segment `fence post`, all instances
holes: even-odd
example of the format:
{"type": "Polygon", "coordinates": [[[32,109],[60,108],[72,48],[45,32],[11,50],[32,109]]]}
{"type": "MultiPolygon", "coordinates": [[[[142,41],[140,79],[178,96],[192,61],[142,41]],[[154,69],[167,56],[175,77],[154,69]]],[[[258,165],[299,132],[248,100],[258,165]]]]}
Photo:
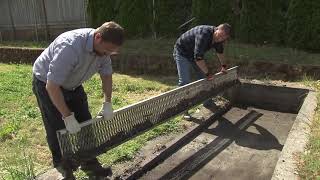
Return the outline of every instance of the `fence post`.
{"type": "Polygon", "coordinates": [[[44,0],[40,1],[42,2],[43,18],[44,18],[45,28],[45,39],[48,41],[50,37],[50,33],[47,20],[47,13],[45,4],[44,0]]]}
{"type": "Polygon", "coordinates": [[[152,27],[154,39],[157,39],[157,36],[155,24],[156,22],[155,23],[156,19],[156,13],[155,4],[155,0],[153,0],[152,6],[153,16],[153,20],[152,25],[153,23],[152,27]]]}
{"type": "Polygon", "coordinates": [[[88,0],[87,0],[82,1],[84,2],[84,15],[85,27],[88,27],[89,23],[88,24],[87,10],[88,2],[89,4],[88,0]]]}
{"type": "Polygon", "coordinates": [[[17,39],[16,38],[16,31],[13,18],[12,11],[10,4],[10,0],[7,0],[8,8],[10,19],[11,24],[13,33],[13,40],[17,39]]]}
{"type": "Polygon", "coordinates": [[[33,12],[34,18],[35,23],[34,21],[34,27],[36,35],[36,41],[38,42],[39,41],[38,32],[38,26],[37,28],[38,24],[37,17],[36,4],[34,3],[37,3],[33,0],[32,0],[31,4],[32,3],[33,12]]]}

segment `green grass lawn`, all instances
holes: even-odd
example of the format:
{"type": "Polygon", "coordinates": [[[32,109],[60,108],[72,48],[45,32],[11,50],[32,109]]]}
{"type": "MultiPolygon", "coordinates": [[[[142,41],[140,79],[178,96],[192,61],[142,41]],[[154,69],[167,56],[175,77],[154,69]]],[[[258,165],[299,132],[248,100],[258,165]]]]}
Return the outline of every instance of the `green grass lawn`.
{"type": "Polygon", "coordinates": [[[320,107],[320,80],[310,80],[310,79],[305,81],[305,84],[311,87],[312,87],[318,92],[317,97],[318,100],[315,117],[311,126],[311,132],[308,144],[305,153],[301,155],[300,160],[298,164],[299,168],[298,171],[301,178],[302,179],[313,179],[320,180],[320,107]]]}
{"type": "MultiPolygon", "coordinates": [[[[50,167],[51,163],[51,156],[45,138],[45,133],[41,118],[40,113],[37,107],[36,100],[32,92],[31,87],[32,68],[31,65],[16,65],[0,64],[0,176],[4,179],[26,179],[50,167]]],[[[139,76],[135,77],[118,74],[114,74],[113,99],[113,107],[116,109],[139,101],[172,89],[176,83],[176,79],[172,77],[148,77],[139,76]]],[[[176,118],[151,130],[126,143],[115,148],[100,156],[99,159],[105,164],[111,164],[131,159],[135,154],[147,141],[163,134],[179,132],[182,127],[179,120],[181,118],[176,118]]],[[[93,115],[97,114],[102,104],[103,98],[100,81],[98,76],[94,76],[91,80],[84,84],[85,89],[88,95],[90,109],[93,115]]],[[[79,172],[78,177],[84,176],[79,172]]]]}
{"type": "MultiPolygon", "coordinates": [[[[240,43],[235,41],[230,41],[232,42],[227,43],[225,52],[228,59],[235,61],[255,61],[278,62],[292,64],[316,65],[320,65],[320,53],[310,53],[303,51],[290,48],[274,46],[270,45],[259,46],[240,43]]],[[[121,51],[122,54],[152,55],[157,56],[172,57],[173,46],[176,39],[161,39],[157,40],[149,39],[140,39],[136,40],[129,40],[125,41],[124,45],[121,51]]],[[[0,47],[41,47],[45,48],[50,42],[31,42],[19,41],[17,42],[7,41],[0,42],[0,47]]],[[[214,56],[213,53],[207,53],[207,59],[215,58],[215,54],[214,56]]]]}
{"type": "MultiPolygon", "coordinates": [[[[31,163],[23,164],[31,159],[36,170],[40,170],[49,167],[50,163],[50,158],[44,135],[44,131],[34,97],[31,91],[31,66],[25,65],[12,65],[0,64],[0,160],[0,176],[12,172],[18,174],[32,174],[30,164],[31,163]],[[36,146],[37,151],[34,150],[36,146]]],[[[310,53],[289,48],[269,46],[259,46],[243,44],[235,42],[231,42],[227,45],[226,52],[227,58],[237,61],[264,61],[280,63],[316,65],[320,65],[320,53],[310,53]]],[[[136,102],[145,98],[168,90],[174,87],[176,80],[174,77],[143,77],[139,76],[135,77],[118,74],[115,74],[115,83],[113,97],[114,108],[118,108],[136,102]]],[[[310,137],[310,141],[305,154],[301,155],[301,163],[299,160],[299,174],[302,179],[320,179],[320,108],[318,108],[310,137]]],[[[179,126],[178,120],[173,120],[153,131],[146,134],[115,149],[100,157],[105,163],[109,164],[129,158],[148,140],[163,133],[175,131],[179,126]]],[[[162,39],[158,40],[145,39],[141,40],[127,40],[120,53],[127,54],[141,54],[171,57],[174,39],[162,39]]],[[[100,88],[100,83],[99,78],[95,77],[84,85],[88,93],[91,110],[94,115],[100,107],[102,100],[102,94],[100,88]]],[[[43,42],[39,43],[35,42],[0,42],[0,47],[14,47],[18,46],[23,47],[45,47],[49,43],[43,42]]],[[[320,91],[320,82],[315,80],[302,81],[313,87],[320,91]]],[[[208,53],[208,58],[213,58],[212,53],[208,53]]]]}

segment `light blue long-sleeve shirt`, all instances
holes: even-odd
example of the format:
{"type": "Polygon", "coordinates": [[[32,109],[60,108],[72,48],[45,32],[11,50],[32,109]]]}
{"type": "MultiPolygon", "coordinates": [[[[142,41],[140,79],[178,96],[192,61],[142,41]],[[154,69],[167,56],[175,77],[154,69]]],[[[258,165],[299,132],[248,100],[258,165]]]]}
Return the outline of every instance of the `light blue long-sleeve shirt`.
{"type": "Polygon", "coordinates": [[[97,72],[103,75],[107,75],[112,74],[112,66],[110,56],[99,56],[93,51],[93,47],[94,33],[95,29],[88,28],[84,28],[66,32],[58,36],[41,54],[34,63],[33,68],[33,73],[36,77],[38,79],[44,82],[48,80],[52,81],[67,90],[72,90],[81,85],[85,81],[92,77],[97,72]]]}

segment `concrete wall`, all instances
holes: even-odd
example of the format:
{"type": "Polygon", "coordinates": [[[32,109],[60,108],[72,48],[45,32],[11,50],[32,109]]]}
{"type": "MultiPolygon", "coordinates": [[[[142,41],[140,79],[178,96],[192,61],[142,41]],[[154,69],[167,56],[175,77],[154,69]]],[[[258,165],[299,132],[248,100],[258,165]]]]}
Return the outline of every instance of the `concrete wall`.
{"type": "Polygon", "coordinates": [[[308,89],[302,89],[283,87],[255,84],[246,82],[242,82],[241,86],[238,86],[234,93],[235,99],[235,104],[242,106],[254,106],[254,107],[273,111],[289,113],[298,113],[305,98],[308,95],[309,91],[308,89]]]}
{"type": "Polygon", "coordinates": [[[302,105],[300,109],[296,119],[290,131],[279,158],[272,177],[272,180],[285,180],[283,179],[298,180],[302,178],[297,174],[299,174],[298,169],[299,159],[298,157],[304,154],[309,140],[310,136],[311,129],[310,128],[315,120],[315,113],[317,106],[317,92],[309,92],[302,105]]]}

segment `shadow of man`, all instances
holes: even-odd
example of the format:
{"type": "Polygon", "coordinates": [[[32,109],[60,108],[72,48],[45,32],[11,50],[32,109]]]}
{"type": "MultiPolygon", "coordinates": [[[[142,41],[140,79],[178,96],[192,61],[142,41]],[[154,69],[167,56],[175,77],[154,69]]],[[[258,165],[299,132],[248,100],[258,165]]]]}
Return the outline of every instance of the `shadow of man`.
{"type": "Polygon", "coordinates": [[[261,150],[266,150],[275,149],[281,151],[283,147],[279,142],[277,138],[265,128],[255,123],[251,124],[251,126],[255,127],[259,134],[251,132],[245,131],[240,131],[239,127],[234,124],[228,120],[222,117],[218,119],[218,124],[215,128],[206,130],[206,132],[219,137],[230,138],[234,136],[234,132],[239,132],[239,134],[234,140],[237,145],[254,149],[261,150]]]}

